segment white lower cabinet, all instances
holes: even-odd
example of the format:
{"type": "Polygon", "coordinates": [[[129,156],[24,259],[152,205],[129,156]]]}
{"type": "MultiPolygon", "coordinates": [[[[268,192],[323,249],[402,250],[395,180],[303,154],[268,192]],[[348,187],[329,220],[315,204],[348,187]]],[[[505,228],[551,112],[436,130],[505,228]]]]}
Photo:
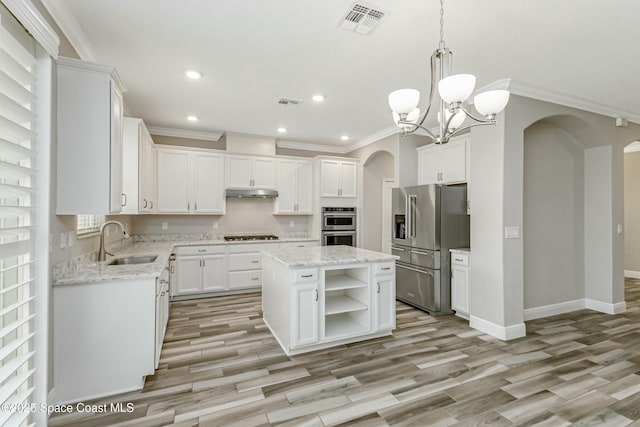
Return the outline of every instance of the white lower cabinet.
{"type": "Polygon", "coordinates": [[[169,272],[168,268],[165,268],[160,278],[156,279],[156,299],[155,346],[155,368],[158,368],[160,357],[167,324],[169,316],[169,272]]]}
{"type": "Polygon", "coordinates": [[[174,296],[212,292],[216,292],[226,290],[226,250],[225,246],[219,245],[211,245],[209,246],[199,246],[179,247],[177,251],[176,264],[176,271],[177,283],[172,287],[174,296]]]}
{"type": "Polygon", "coordinates": [[[263,316],[265,322],[287,355],[292,355],[390,334],[395,327],[395,276],[392,263],[368,263],[322,266],[318,268],[300,269],[290,269],[286,265],[265,256],[263,260],[263,290],[262,294],[263,316]]]}
{"type": "Polygon", "coordinates": [[[383,265],[378,270],[378,274],[373,277],[376,285],[376,291],[374,295],[374,315],[375,321],[374,325],[376,330],[395,329],[396,324],[395,309],[395,266],[393,262],[387,265],[383,265]]]}
{"type": "Polygon", "coordinates": [[[469,283],[470,285],[469,262],[470,254],[465,251],[451,250],[451,306],[458,316],[468,319],[469,315],[469,283]]]}
{"type": "Polygon", "coordinates": [[[294,347],[302,346],[318,342],[319,338],[319,329],[318,325],[319,315],[319,283],[302,284],[296,284],[292,289],[293,311],[294,315],[292,345],[294,347]]]}

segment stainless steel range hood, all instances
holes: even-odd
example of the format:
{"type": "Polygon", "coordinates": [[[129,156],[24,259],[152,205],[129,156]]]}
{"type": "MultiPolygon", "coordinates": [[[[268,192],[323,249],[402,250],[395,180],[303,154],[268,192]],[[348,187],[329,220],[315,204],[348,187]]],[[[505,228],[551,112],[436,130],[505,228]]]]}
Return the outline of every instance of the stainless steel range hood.
{"type": "Polygon", "coordinates": [[[237,198],[274,198],[279,196],[277,190],[269,189],[226,189],[226,197],[237,198]]]}

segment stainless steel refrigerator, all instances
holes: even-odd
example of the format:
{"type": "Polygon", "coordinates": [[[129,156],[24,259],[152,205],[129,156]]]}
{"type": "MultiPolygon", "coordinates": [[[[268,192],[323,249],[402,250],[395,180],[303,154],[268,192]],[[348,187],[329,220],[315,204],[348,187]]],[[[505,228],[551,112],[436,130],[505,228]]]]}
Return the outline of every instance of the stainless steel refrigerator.
{"type": "Polygon", "coordinates": [[[450,263],[449,249],[470,247],[470,217],[466,214],[467,195],[466,184],[448,186],[431,184],[393,189],[392,202],[393,229],[392,234],[392,253],[401,257],[396,262],[396,298],[434,315],[451,314],[450,263]]]}

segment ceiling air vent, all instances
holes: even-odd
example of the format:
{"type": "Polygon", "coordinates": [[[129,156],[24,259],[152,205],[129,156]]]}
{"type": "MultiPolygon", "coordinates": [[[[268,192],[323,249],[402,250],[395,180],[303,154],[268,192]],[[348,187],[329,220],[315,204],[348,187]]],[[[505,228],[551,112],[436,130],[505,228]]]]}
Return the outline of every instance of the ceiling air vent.
{"type": "Polygon", "coordinates": [[[363,2],[353,3],[353,6],[348,10],[340,24],[342,28],[362,34],[367,35],[381,22],[386,13],[376,8],[372,5],[363,2]]]}
{"type": "Polygon", "coordinates": [[[281,98],[278,102],[278,104],[283,105],[293,105],[293,106],[297,105],[301,103],[301,101],[297,100],[289,99],[285,98],[281,98]]]}

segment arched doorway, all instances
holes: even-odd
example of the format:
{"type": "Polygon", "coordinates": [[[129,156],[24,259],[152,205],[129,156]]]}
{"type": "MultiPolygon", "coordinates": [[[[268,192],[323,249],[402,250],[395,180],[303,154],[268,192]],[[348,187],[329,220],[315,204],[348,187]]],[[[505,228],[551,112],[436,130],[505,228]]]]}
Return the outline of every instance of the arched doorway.
{"type": "Polygon", "coordinates": [[[360,246],[366,249],[377,251],[382,251],[382,243],[383,217],[382,213],[383,193],[383,181],[394,178],[394,156],[387,151],[378,151],[371,154],[365,161],[362,169],[363,183],[362,187],[364,190],[362,200],[362,208],[359,216],[361,221],[360,230],[360,246]]]}
{"type": "Polygon", "coordinates": [[[640,141],[635,141],[624,147],[624,240],[625,250],[624,265],[625,277],[640,279],[640,168],[640,141]]]}

